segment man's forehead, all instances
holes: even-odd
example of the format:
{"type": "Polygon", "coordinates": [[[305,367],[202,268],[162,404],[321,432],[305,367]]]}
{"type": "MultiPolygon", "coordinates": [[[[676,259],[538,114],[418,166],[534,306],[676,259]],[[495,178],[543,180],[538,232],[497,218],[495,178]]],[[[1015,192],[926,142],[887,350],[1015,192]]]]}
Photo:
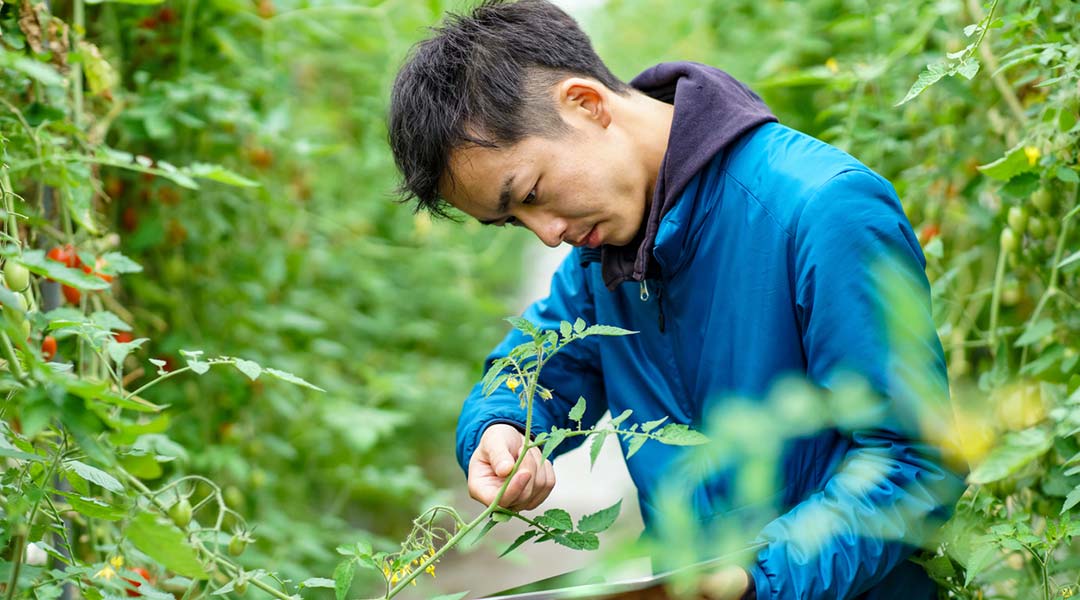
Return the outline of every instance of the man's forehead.
{"type": "Polygon", "coordinates": [[[499,205],[513,186],[517,162],[510,149],[472,146],[451,151],[447,167],[440,181],[440,192],[445,199],[457,208],[471,212],[470,209],[482,208],[491,211],[498,209],[499,205]]]}

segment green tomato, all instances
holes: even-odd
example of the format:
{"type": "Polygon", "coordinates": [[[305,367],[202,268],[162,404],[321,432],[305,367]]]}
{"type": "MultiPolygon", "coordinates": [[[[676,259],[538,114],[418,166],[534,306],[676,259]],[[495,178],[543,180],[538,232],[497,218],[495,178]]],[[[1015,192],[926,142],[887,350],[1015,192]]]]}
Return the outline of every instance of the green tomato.
{"type": "Polygon", "coordinates": [[[1050,192],[1045,188],[1040,188],[1032,194],[1030,198],[1032,203],[1040,210],[1045,213],[1049,213],[1053,209],[1054,199],[1050,192]]]}
{"type": "Polygon", "coordinates": [[[1008,224],[1016,233],[1016,234],[1021,236],[1024,234],[1028,220],[1027,212],[1022,207],[1014,206],[1009,208],[1007,219],[1008,224]]]}
{"type": "Polygon", "coordinates": [[[10,260],[8,260],[4,267],[4,278],[7,285],[12,291],[20,292],[29,287],[30,275],[29,271],[22,265],[10,260]]]}
{"type": "Polygon", "coordinates": [[[234,584],[233,588],[236,593],[240,595],[245,594],[248,588],[248,581],[245,579],[240,579],[234,584]]]}
{"type": "Polygon", "coordinates": [[[192,506],[186,498],[182,498],[171,506],[168,511],[169,516],[176,525],[181,528],[185,528],[190,522],[192,518],[192,506]]]}
{"type": "Polygon", "coordinates": [[[1009,227],[1002,230],[1000,237],[1000,247],[1002,251],[1008,254],[1012,254],[1018,249],[1019,243],[1015,232],[1009,227]]]}
{"type": "Polygon", "coordinates": [[[1037,216],[1030,216],[1027,223],[1028,234],[1035,238],[1039,238],[1046,234],[1047,229],[1044,220],[1037,216]]]}
{"type": "Polygon", "coordinates": [[[228,546],[228,553],[234,557],[242,555],[245,550],[247,545],[247,540],[240,534],[234,534],[230,540],[228,546]]]}

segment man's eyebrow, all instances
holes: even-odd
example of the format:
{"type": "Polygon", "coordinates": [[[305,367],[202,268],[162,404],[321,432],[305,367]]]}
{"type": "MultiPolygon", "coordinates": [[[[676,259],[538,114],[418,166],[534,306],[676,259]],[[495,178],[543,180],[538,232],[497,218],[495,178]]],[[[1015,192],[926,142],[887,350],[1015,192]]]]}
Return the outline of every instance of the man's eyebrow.
{"type": "MultiPolygon", "coordinates": [[[[511,196],[514,178],[514,174],[509,174],[503,182],[500,192],[497,208],[497,213],[501,215],[505,214],[511,201],[511,196]]],[[[479,220],[482,225],[493,225],[501,219],[494,219],[492,220],[479,220]]]]}

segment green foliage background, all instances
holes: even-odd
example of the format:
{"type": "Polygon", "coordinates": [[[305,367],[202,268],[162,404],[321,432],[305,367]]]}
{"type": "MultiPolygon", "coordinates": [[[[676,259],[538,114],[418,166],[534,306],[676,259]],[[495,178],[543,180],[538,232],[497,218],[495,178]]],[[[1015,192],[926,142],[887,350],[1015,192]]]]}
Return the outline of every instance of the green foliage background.
{"type": "MultiPolygon", "coordinates": [[[[78,581],[86,596],[121,592],[119,580],[96,577],[118,553],[149,568],[163,590],[207,589],[176,578],[179,556],[149,556],[129,529],[155,535],[151,492],[189,474],[209,481],[186,487],[193,499],[220,498],[254,527],[255,543],[234,563],[279,573],[293,582],[329,577],[340,557],[334,547],[368,537],[385,547],[409,528],[409,517],[463,481],[451,455],[453,423],[462,395],[479,375],[480,359],[502,334],[519,273],[521,237],[494,235],[470,224],[433,223],[390,201],[396,175],[386,146],[384,117],[390,82],[408,48],[454,2],[314,2],[295,0],[188,0],[158,4],[64,0],[39,9],[21,0],[0,4],[0,138],[7,261],[32,265],[31,251],[72,243],[88,263],[107,252],[124,271],[105,292],[93,277],[67,281],[63,272],[35,270],[29,344],[20,343],[21,315],[7,315],[4,341],[25,372],[5,371],[0,581],[17,581],[19,594],[55,597],[65,582],[78,581]],[[141,414],[78,382],[111,382],[120,393],[154,379],[153,357],[181,369],[195,349],[283,369],[327,390],[323,393],[226,370],[172,377],[141,397],[167,409],[141,414]],[[66,572],[21,564],[19,547],[50,539],[66,572]],[[51,333],[60,343],[54,365],[71,363],[76,378],[63,378],[41,360],[41,339],[51,333]],[[44,274],[83,289],[81,304],[56,312],[63,299],[44,274]],[[147,341],[116,361],[111,333],[127,330],[147,341]],[[72,490],[131,517],[131,526],[64,495],[72,490]],[[117,477],[104,487],[72,460],[117,477]]],[[[1080,377],[1077,373],[1077,154],[1080,112],[1080,5],[1046,0],[1019,2],[810,0],[799,2],[613,0],[578,15],[606,61],[625,79],[661,60],[697,60],[725,68],[760,92],[783,122],[842,147],[894,182],[925,247],[957,405],[957,424],[947,440],[976,470],[955,522],[922,558],[953,597],[1067,595],[1078,589],[1076,526],[1066,518],[1080,500],[1080,377]],[[924,71],[941,79],[898,107],[924,71]]],[[[211,554],[218,530],[226,541],[242,519],[209,503],[195,510],[211,554]]],[[[235,567],[221,566],[214,587],[235,580],[235,567]]],[[[381,581],[380,573],[362,571],[361,583],[381,581]]]]}

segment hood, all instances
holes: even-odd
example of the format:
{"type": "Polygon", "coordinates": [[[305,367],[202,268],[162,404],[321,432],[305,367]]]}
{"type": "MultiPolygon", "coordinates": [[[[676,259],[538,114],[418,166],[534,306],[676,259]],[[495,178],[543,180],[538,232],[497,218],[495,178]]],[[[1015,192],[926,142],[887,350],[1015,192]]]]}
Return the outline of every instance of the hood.
{"type": "Polygon", "coordinates": [[[762,124],[777,120],[758,95],[722,70],[694,62],[661,63],[641,73],[630,82],[633,87],[655,99],[674,104],[674,115],[667,149],[661,164],[646,222],[634,240],[626,246],[602,246],[601,261],[605,285],[612,290],[626,281],[641,281],[658,273],[652,250],[661,219],[679,198],[689,181],[719,152],[749,130],[762,124]]]}

